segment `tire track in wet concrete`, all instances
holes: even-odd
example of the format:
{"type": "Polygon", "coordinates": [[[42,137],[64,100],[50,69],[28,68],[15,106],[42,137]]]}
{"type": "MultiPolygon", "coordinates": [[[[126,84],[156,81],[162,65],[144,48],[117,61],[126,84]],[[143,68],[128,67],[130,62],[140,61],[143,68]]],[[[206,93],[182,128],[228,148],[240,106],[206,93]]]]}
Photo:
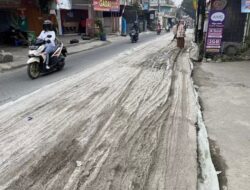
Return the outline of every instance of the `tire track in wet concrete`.
{"type": "MultiPolygon", "coordinates": [[[[44,122],[43,129],[37,128],[44,134],[37,132],[35,141],[47,141],[41,145],[48,145],[43,149],[35,148],[36,160],[29,159],[23,169],[6,189],[49,189],[53,190],[60,189],[82,189],[91,190],[108,189],[121,190],[128,189],[132,190],[147,189],[194,189],[196,173],[191,176],[185,176],[188,171],[193,171],[195,167],[192,158],[196,160],[192,148],[197,146],[190,141],[194,136],[189,137],[188,132],[192,127],[193,117],[185,108],[190,106],[185,96],[189,89],[188,77],[177,69],[179,67],[183,70],[187,70],[187,63],[179,58],[175,63],[175,58],[179,51],[172,46],[158,51],[159,47],[153,45],[146,50],[136,51],[136,57],[127,57],[120,63],[116,63],[97,73],[85,78],[66,92],[63,90],[58,92],[57,97],[63,97],[57,100],[54,105],[43,106],[35,105],[40,109],[34,109],[37,126],[40,122],[44,122]],[[53,119],[44,120],[40,118],[38,114],[53,115],[53,119]],[[145,51],[150,52],[149,56],[145,56],[145,51]],[[80,165],[76,166],[76,161],[80,161],[80,165]]],[[[7,180],[13,174],[9,172],[8,176],[1,175],[7,180]]],[[[20,118],[14,121],[20,123],[20,118]]],[[[20,162],[26,158],[19,158],[20,162]]]]}

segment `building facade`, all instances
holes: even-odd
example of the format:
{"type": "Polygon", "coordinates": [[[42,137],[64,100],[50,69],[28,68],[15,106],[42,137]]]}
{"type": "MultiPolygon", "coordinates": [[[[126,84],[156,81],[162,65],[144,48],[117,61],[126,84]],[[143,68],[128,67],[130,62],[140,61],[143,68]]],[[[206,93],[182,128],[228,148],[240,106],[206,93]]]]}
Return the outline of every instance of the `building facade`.
{"type": "Polygon", "coordinates": [[[23,36],[26,38],[32,34],[33,36],[37,35],[41,32],[42,28],[42,24],[44,20],[53,17],[50,13],[51,7],[55,6],[56,4],[54,0],[0,0],[0,44],[8,44],[13,45],[15,40],[15,35],[23,36]]]}
{"type": "Polygon", "coordinates": [[[197,10],[196,29],[196,42],[203,43],[205,53],[209,53],[207,46],[213,46],[213,44],[207,44],[211,42],[215,44],[215,46],[218,46],[219,50],[218,52],[216,51],[215,53],[221,53],[230,54],[236,52],[244,46],[244,42],[246,41],[247,33],[249,27],[248,22],[249,24],[248,13],[242,12],[242,2],[245,0],[203,0],[199,2],[197,10]],[[221,23],[222,29],[220,27],[216,29],[212,28],[213,29],[209,28],[209,23],[211,23],[212,15],[217,12],[225,14],[223,23],[221,23]],[[217,33],[213,32],[217,30],[217,33]]]}
{"type": "Polygon", "coordinates": [[[168,0],[150,0],[148,1],[149,5],[149,10],[151,11],[151,15],[150,17],[151,21],[153,20],[155,21],[150,23],[153,23],[160,22],[160,24],[164,27],[168,24],[173,25],[173,21],[176,17],[176,14],[177,8],[172,1],[168,0]],[[154,19],[153,18],[152,13],[154,10],[155,14],[154,19]]]}

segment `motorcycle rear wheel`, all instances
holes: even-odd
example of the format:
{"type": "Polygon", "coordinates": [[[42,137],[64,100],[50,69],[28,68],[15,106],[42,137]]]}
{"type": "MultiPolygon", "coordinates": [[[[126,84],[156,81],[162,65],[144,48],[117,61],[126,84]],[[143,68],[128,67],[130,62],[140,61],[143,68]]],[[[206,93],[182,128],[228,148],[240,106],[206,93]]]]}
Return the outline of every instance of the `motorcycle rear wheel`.
{"type": "Polygon", "coordinates": [[[38,78],[40,74],[39,63],[35,62],[31,63],[30,63],[27,68],[27,72],[29,77],[32,79],[36,79],[38,78]]]}
{"type": "Polygon", "coordinates": [[[59,63],[59,64],[57,68],[58,71],[62,70],[64,68],[65,64],[64,60],[63,62],[59,63]]]}

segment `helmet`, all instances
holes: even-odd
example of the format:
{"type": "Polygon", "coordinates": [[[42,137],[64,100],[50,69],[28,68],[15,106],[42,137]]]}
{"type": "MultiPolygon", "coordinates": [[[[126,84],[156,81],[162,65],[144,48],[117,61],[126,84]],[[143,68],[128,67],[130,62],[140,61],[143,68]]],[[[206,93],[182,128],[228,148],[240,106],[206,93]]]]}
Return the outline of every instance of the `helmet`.
{"type": "Polygon", "coordinates": [[[51,31],[52,29],[52,22],[49,20],[45,20],[43,24],[43,29],[46,31],[51,31]]]}

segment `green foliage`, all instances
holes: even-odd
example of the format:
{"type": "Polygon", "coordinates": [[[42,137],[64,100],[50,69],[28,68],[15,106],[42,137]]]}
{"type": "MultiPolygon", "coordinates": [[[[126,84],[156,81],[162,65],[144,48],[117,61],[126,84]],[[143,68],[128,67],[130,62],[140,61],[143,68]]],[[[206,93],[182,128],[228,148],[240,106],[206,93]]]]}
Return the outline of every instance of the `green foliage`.
{"type": "Polygon", "coordinates": [[[167,0],[167,4],[171,5],[175,5],[174,4],[173,0],[167,0]]]}
{"type": "Polygon", "coordinates": [[[194,9],[193,6],[193,0],[183,0],[182,4],[181,5],[183,9],[183,11],[187,13],[188,15],[194,19],[196,14],[194,9]]]}
{"type": "Polygon", "coordinates": [[[99,31],[100,33],[104,33],[104,28],[101,20],[97,19],[96,21],[95,19],[95,24],[99,29],[99,31]]]}
{"type": "Polygon", "coordinates": [[[141,10],[141,7],[139,1],[135,1],[133,4],[133,8],[136,10],[141,10]]]}
{"type": "Polygon", "coordinates": [[[250,48],[250,36],[248,36],[246,40],[247,47],[250,48]]]}
{"type": "Polygon", "coordinates": [[[95,19],[95,25],[98,27],[99,31],[95,33],[95,37],[101,38],[99,39],[105,41],[106,39],[106,33],[105,33],[103,25],[101,20],[97,19],[96,21],[95,19]]]}

